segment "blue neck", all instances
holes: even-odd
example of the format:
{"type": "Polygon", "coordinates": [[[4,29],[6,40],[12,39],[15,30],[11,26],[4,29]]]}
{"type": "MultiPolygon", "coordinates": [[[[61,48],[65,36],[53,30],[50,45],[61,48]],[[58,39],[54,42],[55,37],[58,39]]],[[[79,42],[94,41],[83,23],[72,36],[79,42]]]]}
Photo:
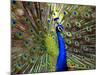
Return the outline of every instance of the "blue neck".
{"type": "Polygon", "coordinates": [[[66,59],[67,61],[66,56],[67,56],[66,53],[65,42],[59,31],[55,32],[57,33],[59,46],[59,53],[56,66],[56,71],[66,71],[67,69],[67,63],[66,59]]]}

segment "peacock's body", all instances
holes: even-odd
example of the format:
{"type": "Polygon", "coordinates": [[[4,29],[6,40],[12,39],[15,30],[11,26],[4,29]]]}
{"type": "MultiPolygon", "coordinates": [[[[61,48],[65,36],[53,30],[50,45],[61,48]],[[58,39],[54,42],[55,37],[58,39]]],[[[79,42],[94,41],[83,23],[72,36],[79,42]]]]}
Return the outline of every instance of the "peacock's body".
{"type": "Polygon", "coordinates": [[[48,72],[61,71],[80,70],[95,69],[95,64],[96,57],[95,53],[96,53],[95,47],[96,25],[95,21],[96,19],[95,14],[96,16],[96,11],[95,6],[78,5],[70,4],[49,3],[32,2],[18,1],[17,1],[11,1],[11,37],[12,41],[11,52],[11,64],[12,70],[11,68],[12,74],[21,73],[29,73],[48,72]]]}

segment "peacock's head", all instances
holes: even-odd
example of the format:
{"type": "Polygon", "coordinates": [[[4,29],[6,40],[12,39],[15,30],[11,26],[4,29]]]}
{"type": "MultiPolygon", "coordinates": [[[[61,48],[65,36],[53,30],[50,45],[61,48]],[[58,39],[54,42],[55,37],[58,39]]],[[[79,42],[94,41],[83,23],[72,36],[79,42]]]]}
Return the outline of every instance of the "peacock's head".
{"type": "Polygon", "coordinates": [[[59,23],[57,27],[56,28],[57,33],[58,32],[62,32],[64,29],[64,27],[60,24],[59,23]]]}

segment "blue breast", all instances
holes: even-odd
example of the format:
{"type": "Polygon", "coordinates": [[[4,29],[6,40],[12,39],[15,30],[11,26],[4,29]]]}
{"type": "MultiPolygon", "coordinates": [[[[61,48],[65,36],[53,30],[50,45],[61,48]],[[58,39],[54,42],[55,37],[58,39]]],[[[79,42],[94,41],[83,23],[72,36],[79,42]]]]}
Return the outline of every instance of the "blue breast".
{"type": "Polygon", "coordinates": [[[60,33],[61,32],[57,32],[58,39],[59,47],[59,53],[56,66],[56,71],[67,71],[67,60],[66,62],[67,58],[66,56],[67,56],[65,45],[65,42],[63,38],[60,33]]]}

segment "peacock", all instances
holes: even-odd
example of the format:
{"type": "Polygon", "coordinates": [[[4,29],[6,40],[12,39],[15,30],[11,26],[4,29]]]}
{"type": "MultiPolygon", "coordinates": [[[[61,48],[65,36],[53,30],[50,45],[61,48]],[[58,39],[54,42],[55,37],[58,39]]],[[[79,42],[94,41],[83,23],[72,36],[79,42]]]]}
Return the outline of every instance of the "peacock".
{"type": "Polygon", "coordinates": [[[19,74],[30,74],[34,73],[53,72],[67,71],[84,70],[95,69],[96,67],[96,20],[96,6],[82,5],[72,4],[68,4],[44,2],[23,1],[21,1],[11,0],[11,73],[12,75],[19,74]]]}

